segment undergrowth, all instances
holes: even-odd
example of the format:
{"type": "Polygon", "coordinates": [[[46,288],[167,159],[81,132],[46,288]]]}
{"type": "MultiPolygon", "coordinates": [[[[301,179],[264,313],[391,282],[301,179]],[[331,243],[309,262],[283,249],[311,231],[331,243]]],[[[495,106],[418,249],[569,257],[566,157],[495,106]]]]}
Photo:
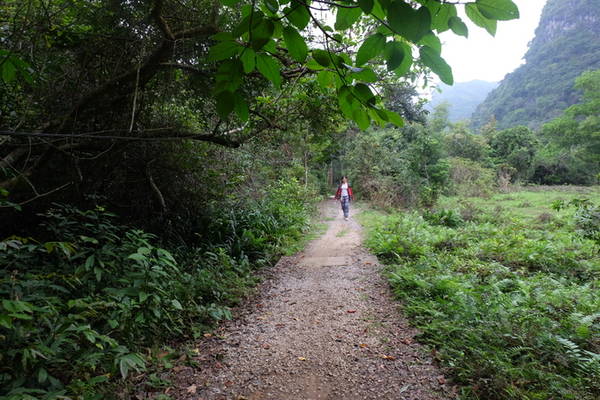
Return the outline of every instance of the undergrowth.
{"type": "Polygon", "coordinates": [[[123,382],[131,373],[145,370],[151,349],[173,339],[178,341],[199,336],[215,322],[232,317],[230,309],[256,280],[253,270],[271,263],[290,246],[299,241],[307,227],[312,208],[303,189],[295,182],[279,182],[271,186],[265,198],[246,202],[242,208],[224,207],[211,226],[213,236],[197,247],[165,248],[153,234],[118,224],[115,216],[101,207],[85,210],[58,204],[46,212],[39,238],[13,236],[0,242],[0,399],[108,398],[116,389],[115,382],[123,382]]]}
{"type": "Polygon", "coordinates": [[[390,214],[368,213],[362,217],[369,230],[367,244],[388,266],[389,278],[395,293],[404,302],[404,310],[422,333],[420,339],[438,350],[434,353],[462,387],[462,399],[600,399],[600,257],[598,243],[581,230],[582,211],[568,217],[571,221],[547,219],[537,224],[512,215],[508,210],[484,211],[480,209],[468,222],[454,217],[462,211],[428,213],[423,217],[416,212],[390,214]]]}

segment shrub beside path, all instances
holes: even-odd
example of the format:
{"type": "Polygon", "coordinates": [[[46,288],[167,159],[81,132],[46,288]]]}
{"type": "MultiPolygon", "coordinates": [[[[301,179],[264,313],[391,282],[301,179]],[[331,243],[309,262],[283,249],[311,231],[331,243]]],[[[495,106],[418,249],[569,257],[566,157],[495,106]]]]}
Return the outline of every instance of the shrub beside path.
{"type": "Polygon", "coordinates": [[[197,368],[186,367],[179,369],[172,382],[179,388],[167,394],[176,399],[229,399],[250,400],[275,399],[409,399],[422,400],[455,398],[455,391],[432,361],[431,355],[413,339],[417,331],[409,326],[392,297],[388,283],[381,276],[378,261],[361,246],[361,226],[351,218],[344,222],[337,202],[329,201],[321,206],[321,215],[328,228],[325,234],[309,243],[305,250],[292,257],[285,257],[269,272],[257,295],[237,311],[237,318],[224,324],[211,336],[197,343],[197,368]]]}

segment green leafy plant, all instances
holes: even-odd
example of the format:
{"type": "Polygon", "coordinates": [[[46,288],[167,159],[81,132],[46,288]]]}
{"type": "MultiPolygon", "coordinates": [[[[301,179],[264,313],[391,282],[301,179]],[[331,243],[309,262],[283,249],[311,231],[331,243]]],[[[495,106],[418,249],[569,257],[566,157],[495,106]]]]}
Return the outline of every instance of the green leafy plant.
{"type": "Polygon", "coordinates": [[[460,214],[455,211],[450,209],[446,210],[443,209],[438,211],[432,211],[426,210],[423,214],[423,218],[431,224],[434,225],[440,225],[455,228],[463,224],[463,220],[460,214]]]}

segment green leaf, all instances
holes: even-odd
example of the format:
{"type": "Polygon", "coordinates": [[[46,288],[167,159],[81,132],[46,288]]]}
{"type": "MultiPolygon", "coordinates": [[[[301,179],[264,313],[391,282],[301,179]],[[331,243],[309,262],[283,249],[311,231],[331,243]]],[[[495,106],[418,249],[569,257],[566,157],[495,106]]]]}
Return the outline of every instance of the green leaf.
{"type": "Polygon", "coordinates": [[[320,71],[317,76],[317,81],[322,88],[326,89],[331,87],[335,84],[334,79],[336,74],[330,71],[324,70],[325,71],[320,71]]]}
{"type": "Polygon", "coordinates": [[[264,0],[264,3],[267,9],[273,13],[276,14],[279,8],[279,4],[277,0],[264,0]]]}
{"type": "Polygon", "coordinates": [[[485,29],[493,36],[495,36],[497,28],[497,22],[498,21],[486,18],[479,10],[475,3],[468,3],[465,7],[466,14],[471,21],[477,25],[485,29]]]}
{"type": "Polygon", "coordinates": [[[256,54],[254,50],[250,48],[245,48],[240,57],[240,59],[243,65],[243,69],[245,74],[249,74],[250,73],[255,69],[256,61],[256,54]]]}
{"type": "Polygon", "coordinates": [[[412,55],[412,51],[411,47],[407,44],[405,43],[401,43],[404,49],[404,56],[402,61],[400,65],[394,72],[397,76],[401,77],[405,75],[410,69],[412,65],[413,61],[412,55]]]}
{"type": "Polygon", "coordinates": [[[366,14],[372,13],[371,12],[374,6],[374,0],[358,0],[358,4],[360,8],[366,14]]]}
{"type": "Polygon", "coordinates": [[[220,32],[216,34],[211,36],[210,39],[217,41],[231,41],[235,39],[231,32],[220,32]]]}
{"type": "Polygon", "coordinates": [[[454,16],[449,19],[448,24],[451,30],[456,34],[468,38],[468,28],[461,18],[456,16],[454,16]]]}
{"type": "MultiPolygon", "coordinates": [[[[386,11],[384,11],[384,7],[382,5],[383,0],[374,0],[374,4],[372,10],[371,9],[371,14],[382,20],[386,18],[386,11]]],[[[386,9],[389,2],[390,1],[386,0],[385,0],[386,4],[386,9]]]]}
{"type": "Polygon", "coordinates": [[[431,30],[431,15],[427,7],[422,7],[417,10],[413,9],[410,5],[400,0],[395,0],[388,8],[388,12],[387,19],[392,29],[401,36],[416,43],[426,34],[431,30]]]}
{"type": "Polygon", "coordinates": [[[171,302],[171,303],[175,309],[179,310],[183,310],[183,308],[181,304],[177,299],[173,299],[171,302]]]}
{"type": "Polygon", "coordinates": [[[249,110],[247,101],[244,98],[239,92],[236,92],[234,98],[235,102],[234,103],[234,110],[240,119],[240,120],[245,121],[244,122],[248,120],[249,116],[249,110]]]}
{"type": "Polygon", "coordinates": [[[305,28],[310,20],[310,15],[307,9],[302,4],[297,1],[293,0],[291,4],[291,8],[287,6],[284,12],[287,16],[288,21],[301,30],[305,28]],[[293,12],[289,12],[292,8],[293,12]]]}
{"type": "Polygon", "coordinates": [[[378,56],[384,50],[386,42],[386,37],[379,33],[369,36],[363,43],[357,52],[356,61],[356,65],[360,66],[364,64],[370,60],[378,56]]]}
{"type": "Polygon", "coordinates": [[[215,93],[223,91],[234,91],[241,85],[243,74],[243,63],[238,59],[230,60],[232,59],[223,61],[220,65],[215,76],[217,83],[213,89],[215,93]]]}
{"type": "Polygon", "coordinates": [[[277,53],[277,49],[276,44],[274,40],[269,40],[267,44],[264,45],[263,50],[270,53],[277,53]]]}
{"type": "Polygon", "coordinates": [[[44,368],[40,368],[38,371],[37,378],[39,383],[43,383],[47,380],[48,376],[48,374],[46,370],[44,368]]]}
{"type": "Polygon", "coordinates": [[[2,65],[1,64],[2,70],[2,78],[5,83],[7,83],[11,82],[15,79],[16,75],[16,68],[12,62],[11,63],[10,59],[6,59],[2,65]]]}
{"type": "Polygon", "coordinates": [[[139,298],[139,302],[142,303],[149,297],[149,294],[145,292],[139,292],[138,296],[139,298]]]}
{"type": "Polygon", "coordinates": [[[216,102],[216,107],[217,113],[221,119],[226,119],[233,110],[234,106],[234,102],[235,100],[232,92],[228,91],[224,91],[217,94],[216,98],[217,104],[216,102]]]}
{"type": "Polygon", "coordinates": [[[365,82],[369,82],[370,83],[378,81],[379,79],[376,73],[371,69],[367,68],[363,68],[362,70],[358,72],[352,73],[352,78],[365,82]]]}
{"type": "Polygon", "coordinates": [[[220,42],[211,47],[208,54],[208,61],[219,61],[224,60],[230,58],[238,53],[243,47],[236,42],[232,41],[228,41],[224,42],[220,42]]]}
{"type": "Polygon", "coordinates": [[[385,55],[386,63],[388,71],[394,70],[400,66],[404,58],[404,48],[400,43],[395,41],[390,42],[386,43],[385,50],[385,55]]]}
{"type": "Polygon", "coordinates": [[[450,29],[449,24],[449,19],[457,14],[456,6],[453,4],[443,4],[437,3],[433,1],[428,1],[427,6],[430,10],[432,18],[432,29],[436,30],[440,33],[446,31],[450,29]]]}
{"type": "Polygon", "coordinates": [[[443,82],[449,85],[453,85],[453,78],[452,71],[450,67],[440,55],[433,49],[427,46],[420,47],[420,58],[423,63],[430,68],[433,72],[437,74],[443,82]]]}
{"type": "Polygon", "coordinates": [[[322,70],[326,67],[324,67],[318,63],[315,59],[312,58],[307,61],[306,66],[308,68],[315,71],[320,70],[322,70]]]}
{"type": "Polygon", "coordinates": [[[483,16],[489,19],[498,20],[510,20],[519,18],[519,11],[517,6],[510,0],[476,0],[476,6],[483,16]]]}
{"type": "Polygon", "coordinates": [[[430,47],[435,50],[439,54],[441,54],[441,51],[442,47],[440,39],[435,35],[432,33],[425,35],[419,42],[420,45],[425,45],[430,47]]]}
{"type": "Polygon", "coordinates": [[[366,130],[370,125],[370,118],[368,112],[362,107],[354,107],[352,113],[352,118],[357,124],[361,130],[366,130]]]}
{"type": "Polygon", "coordinates": [[[397,113],[389,110],[385,110],[385,114],[387,115],[387,120],[392,123],[399,127],[405,126],[404,125],[404,121],[402,117],[397,113]]]}
{"type": "Polygon", "coordinates": [[[338,101],[340,109],[347,118],[352,119],[353,117],[353,111],[355,100],[352,94],[350,87],[344,85],[339,89],[338,94],[338,101]]]}
{"type": "Polygon", "coordinates": [[[270,41],[273,35],[274,31],[274,24],[271,20],[267,19],[263,19],[256,27],[251,29],[252,47],[255,51],[259,50],[266,44],[270,41]]]}
{"type": "Polygon", "coordinates": [[[331,65],[331,59],[329,54],[326,50],[316,49],[312,51],[312,55],[315,60],[323,67],[327,67],[331,65]]]}
{"type": "Polygon", "coordinates": [[[304,62],[307,56],[308,48],[304,40],[297,30],[290,26],[286,26],[283,31],[283,35],[286,46],[292,58],[299,62],[304,62]]]}
{"type": "Polygon", "coordinates": [[[376,101],[376,98],[370,88],[365,84],[361,83],[357,83],[353,89],[354,94],[365,104],[373,105],[376,101]]]}
{"type": "Polygon", "coordinates": [[[12,318],[8,315],[4,314],[0,314],[0,326],[2,326],[8,329],[11,329],[13,325],[12,324],[12,318]]]}
{"type": "Polygon", "coordinates": [[[337,9],[336,19],[335,26],[334,24],[335,29],[340,31],[345,30],[349,28],[361,17],[362,13],[361,8],[343,8],[341,7],[337,9]]]}
{"type": "Polygon", "coordinates": [[[387,121],[387,115],[382,111],[378,109],[372,108],[369,108],[368,111],[372,121],[373,119],[380,127],[384,128],[387,121]]]}
{"type": "Polygon", "coordinates": [[[266,78],[272,82],[278,88],[280,87],[282,79],[280,73],[280,66],[277,60],[272,57],[266,54],[258,54],[257,56],[256,65],[259,72],[266,78]]]}

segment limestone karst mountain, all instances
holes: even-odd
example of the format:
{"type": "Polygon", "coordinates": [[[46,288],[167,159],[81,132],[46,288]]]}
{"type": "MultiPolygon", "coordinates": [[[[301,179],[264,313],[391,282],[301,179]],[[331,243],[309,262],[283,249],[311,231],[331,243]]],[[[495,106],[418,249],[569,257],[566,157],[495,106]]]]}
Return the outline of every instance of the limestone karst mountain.
{"type": "Polygon", "coordinates": [[[507,75],[477,108],[472,117],[472,124],[475,129],[487,123],[493,117],[497,118],[497,128],[506,128],[519,125],[524,125],[535,128],[561,114],[564,109],[578,101],[581,95],[573,87],[575,78],[585,71],[600,68],[600,4],[598,0],[549,0],[544,7],[540,21],[525,57],[526,63],[507,75]]]}

